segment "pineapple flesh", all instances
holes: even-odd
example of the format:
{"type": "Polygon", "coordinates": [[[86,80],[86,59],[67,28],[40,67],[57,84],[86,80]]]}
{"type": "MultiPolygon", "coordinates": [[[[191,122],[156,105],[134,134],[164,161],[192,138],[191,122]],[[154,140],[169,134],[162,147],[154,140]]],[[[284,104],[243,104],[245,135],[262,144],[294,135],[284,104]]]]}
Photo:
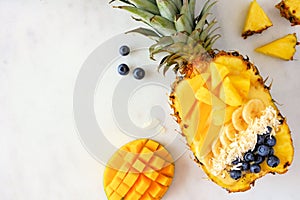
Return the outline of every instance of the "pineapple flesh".
{"type": "Polygon", "coordinates": [[[246,18],[244,27],[242,33],[242,38],[243,36],[245,40],[247,37],[257,33],[261,33],[265,30],[273,25],[272,22],[266,14],[262,8],[257,2],[258,1],[254,0],[250,3],[250,5],[247,16],[246,18]]]}
{"type": "MultiPolygon", "coordinates": [[[[130,12],[136,20],[143,22],[152,28],[138,28],[129,32],[140,33],[156,41],[149,49],[151,59],[160,52],[166,53],[158,66],[165,74],[170,68],[178,75],[172,86],[170,97],[171,106],[174,111],[173,115],[180,126],[187,143],[194,155],[197,162],[202,168],[210,179],[230,192],[238,192],[250,189],[255,180],[269,173],[285,173],[293,160],[294,150],[289,128],[284,117],[280,113],[270,94],[268,86],[264,85],[263,79],[259,74],[258,69],[250,62],[248,57],[244,57],[237,52],[218,51],[213,49],[214,42],[220,37],[215,28],[216,20],[209,18],[211,9],[216,2],[208,0],[204,3],[199,15],[195,15],[195,0],[145,0],[152,6],[146,7],[134,0],[121,1],[127,5],[116,7],[130,12]],[[263,136],[265,131],[269,131],[270,138],[276,138],[276,145],[271,148],[276,157],[266,157],[267,161],[258,164],[259,171],[251,169],[241,170],[240,164],[232,164],[235,159],[243,160],[244,154],[250,151],[254,152],[258,143],[258,138],[263,136]]],[[[253,165],[254,160],[247,164],[253,165]]]]}
{"type": "Polygon", "coordinates": [[[280,11],[281,16],[284,17],[289,20],[292,26],[296,25],[300,25],[300,0],[282,0],[281,2],[276,5],[276,9],[277,7],[280,11]]]}
{"type": "Polygon", "coordinates": [[[296,51],[295,47],[298,45],[296,34],[295,33],[293,34],[289,34],[283,37],[264,45],[255,49],[258,52],[267,55],[279,58],[285,60],[293,60],[293,57],[296,51]]]}

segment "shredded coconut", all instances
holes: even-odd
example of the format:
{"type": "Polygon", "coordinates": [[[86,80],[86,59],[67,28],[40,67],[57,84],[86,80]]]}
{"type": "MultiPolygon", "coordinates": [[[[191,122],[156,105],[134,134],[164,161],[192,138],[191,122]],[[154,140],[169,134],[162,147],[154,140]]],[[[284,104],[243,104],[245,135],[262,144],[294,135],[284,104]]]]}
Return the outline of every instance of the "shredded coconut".
{"type": "MultiPolygon", "coordinates": [[[[212,172],[214,175],[218,175],[237,158],[243,160],[243,154],[250,150],[254,149],[257,142],[257,135],[262,135],[268,131],[268,126],[272,128],[272,132],[269,134],[275,136],[279,126],[280,122],[277,117],[277,112],[271,105],[264,110],[259,118],[255,118],[249,125],[245,131],[241,131],[236,135],[235,140],[228,145],[224,148],[220,148],[220,154],[216,158],[212,158],[212,163],[213,167],[212,172]]],[[[233,170],[241,166],[235,165],[233,168],[233,170]]]]}

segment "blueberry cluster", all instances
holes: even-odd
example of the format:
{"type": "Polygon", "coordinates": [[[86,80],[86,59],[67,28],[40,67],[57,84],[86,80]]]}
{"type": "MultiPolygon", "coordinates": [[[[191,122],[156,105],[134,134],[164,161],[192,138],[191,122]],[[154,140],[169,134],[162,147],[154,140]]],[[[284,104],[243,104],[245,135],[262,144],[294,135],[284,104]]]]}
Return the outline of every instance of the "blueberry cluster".
{"type": "Polygon", "coordinates": [[[276,138],[270,134],[272,130],[272,128],[267,126],[268,130],[266,133],[257,136],[257,142],[255,147],[253,151],[249,151],[244,154],[243,159],[244,160],[238,159],[234,160],[231,165],[238,166],[237,169],[231,170],[229,172],[231,178],[237,180],[242,177],[242,172],[258,173],[262,170],[260,164],[262,163],[266,160],[267,165],[273,168],[273,167],[277,167],[279,165],[280,161],[278,157],[274,155],[274,150],[273,148],[276,144],[276,138]]]}
{"type": "MultiPolygon", "coordinates": [[[[135,79],[140,80],[144,78],[145,74],[145,73],[144,69],[140,68],[135,68],[133,72],[133,75],[135,79]]],[[[129,73],[130,69],[127,64],[123,63],[118,66],[118,73],[123,76],[127,75],[129,73]]],[[[119,48],[119,52],[121,56],[125,56],[129,55],[130,51],[130,48],[128,46],[124,45],[119,48]]]]}

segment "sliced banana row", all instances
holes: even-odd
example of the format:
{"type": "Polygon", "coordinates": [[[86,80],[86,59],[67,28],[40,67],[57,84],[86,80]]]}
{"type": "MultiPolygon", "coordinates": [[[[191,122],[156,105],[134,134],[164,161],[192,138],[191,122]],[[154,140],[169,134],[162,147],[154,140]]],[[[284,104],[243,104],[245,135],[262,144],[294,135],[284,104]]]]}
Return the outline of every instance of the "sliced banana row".
{"type": "Polygon", "coordinates": [[[233,112],[232,117],[232,123],[234,127],[237,131],[241,131],[246,130],[249,124],[256,118],[261,116],[262,112],[265,108],[265,106],[263,102],[259,99],[253,99],[249,101],[244,105],[244,106],[237,109],[233,112]]]}
{"type": "Polygon", "coordinates": [[[265,106],[263,102],[259,99],[253,99],[249,101],[242,107],[237,108],[232,114],[232,123],[229,123],[224,126],[221,130],[219,136],[219,138],[213,143],[212,148],[212,152],[214,157],[217,158],[220,154],[221,149],[231,144],[235,139],[239,131],[243,131],[247,129],[248,125],[256,118],[261,116],[262,112],[265,108],[265,106]]]}

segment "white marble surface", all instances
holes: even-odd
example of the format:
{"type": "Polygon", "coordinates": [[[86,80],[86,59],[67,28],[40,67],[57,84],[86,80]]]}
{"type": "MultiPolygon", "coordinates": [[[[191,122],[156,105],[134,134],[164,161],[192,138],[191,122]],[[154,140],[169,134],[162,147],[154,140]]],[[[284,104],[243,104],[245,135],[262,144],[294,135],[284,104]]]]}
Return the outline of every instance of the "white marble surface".
{"type": "MultiPolygon", "coordinates": [[[[89,54],[100,44],[113,36],[137,26],[136,22],[131,21],[128,14],[120,11],[113,10],[106,0],[0,0],[0,126],[1,130],[0,139],[0,199],[6,200],[75,199],[106,199],[102,186],[102,180],[103,166],[92,158],[81,144],[77,135],[73,117],[72,98],[75,81],[82,64],[89,54]]],[[[289,172],[282,176],[268,176],[257,182],[255,188],[248,192],[240,194],[229,194],[215,185],[203,179],[204,175],[201,171],[191,160],[188,153],[176,162],[176,176],[173,184],[164,199],[180,200],[185,199],[263,199],[261,195],[269,199],[297,199],[300,182],[299,170],[300,165],[299,158],[300,132],[299,123],[300,81],[299,77],[300,71],[300,48],[295,56],[295,61],[286,62],[254,53],[253,48],[265,42],[276,38],[292,31],[297,33],[300,38],[299,27],[290,28],[287,21],[279,17],[277,10],[273,9],[272,2],[260,0],[274,22],[274,26],[261,35],[252,37],[245,41],[239,37],[243,19],[243,14],[247,8],[248,1],[231,0],[232,5],[224,1],[220,1],[218,6],[215,10],[221,24],[223,37],[215,46],[229,50],[236,49],[250,56],[259,67],[263,76],[269,76],[273,83],[272,93],[281,106],[282,113],[288,117],[288,121],[293,134],[296,149],[294,162],[289,172]]]]}

